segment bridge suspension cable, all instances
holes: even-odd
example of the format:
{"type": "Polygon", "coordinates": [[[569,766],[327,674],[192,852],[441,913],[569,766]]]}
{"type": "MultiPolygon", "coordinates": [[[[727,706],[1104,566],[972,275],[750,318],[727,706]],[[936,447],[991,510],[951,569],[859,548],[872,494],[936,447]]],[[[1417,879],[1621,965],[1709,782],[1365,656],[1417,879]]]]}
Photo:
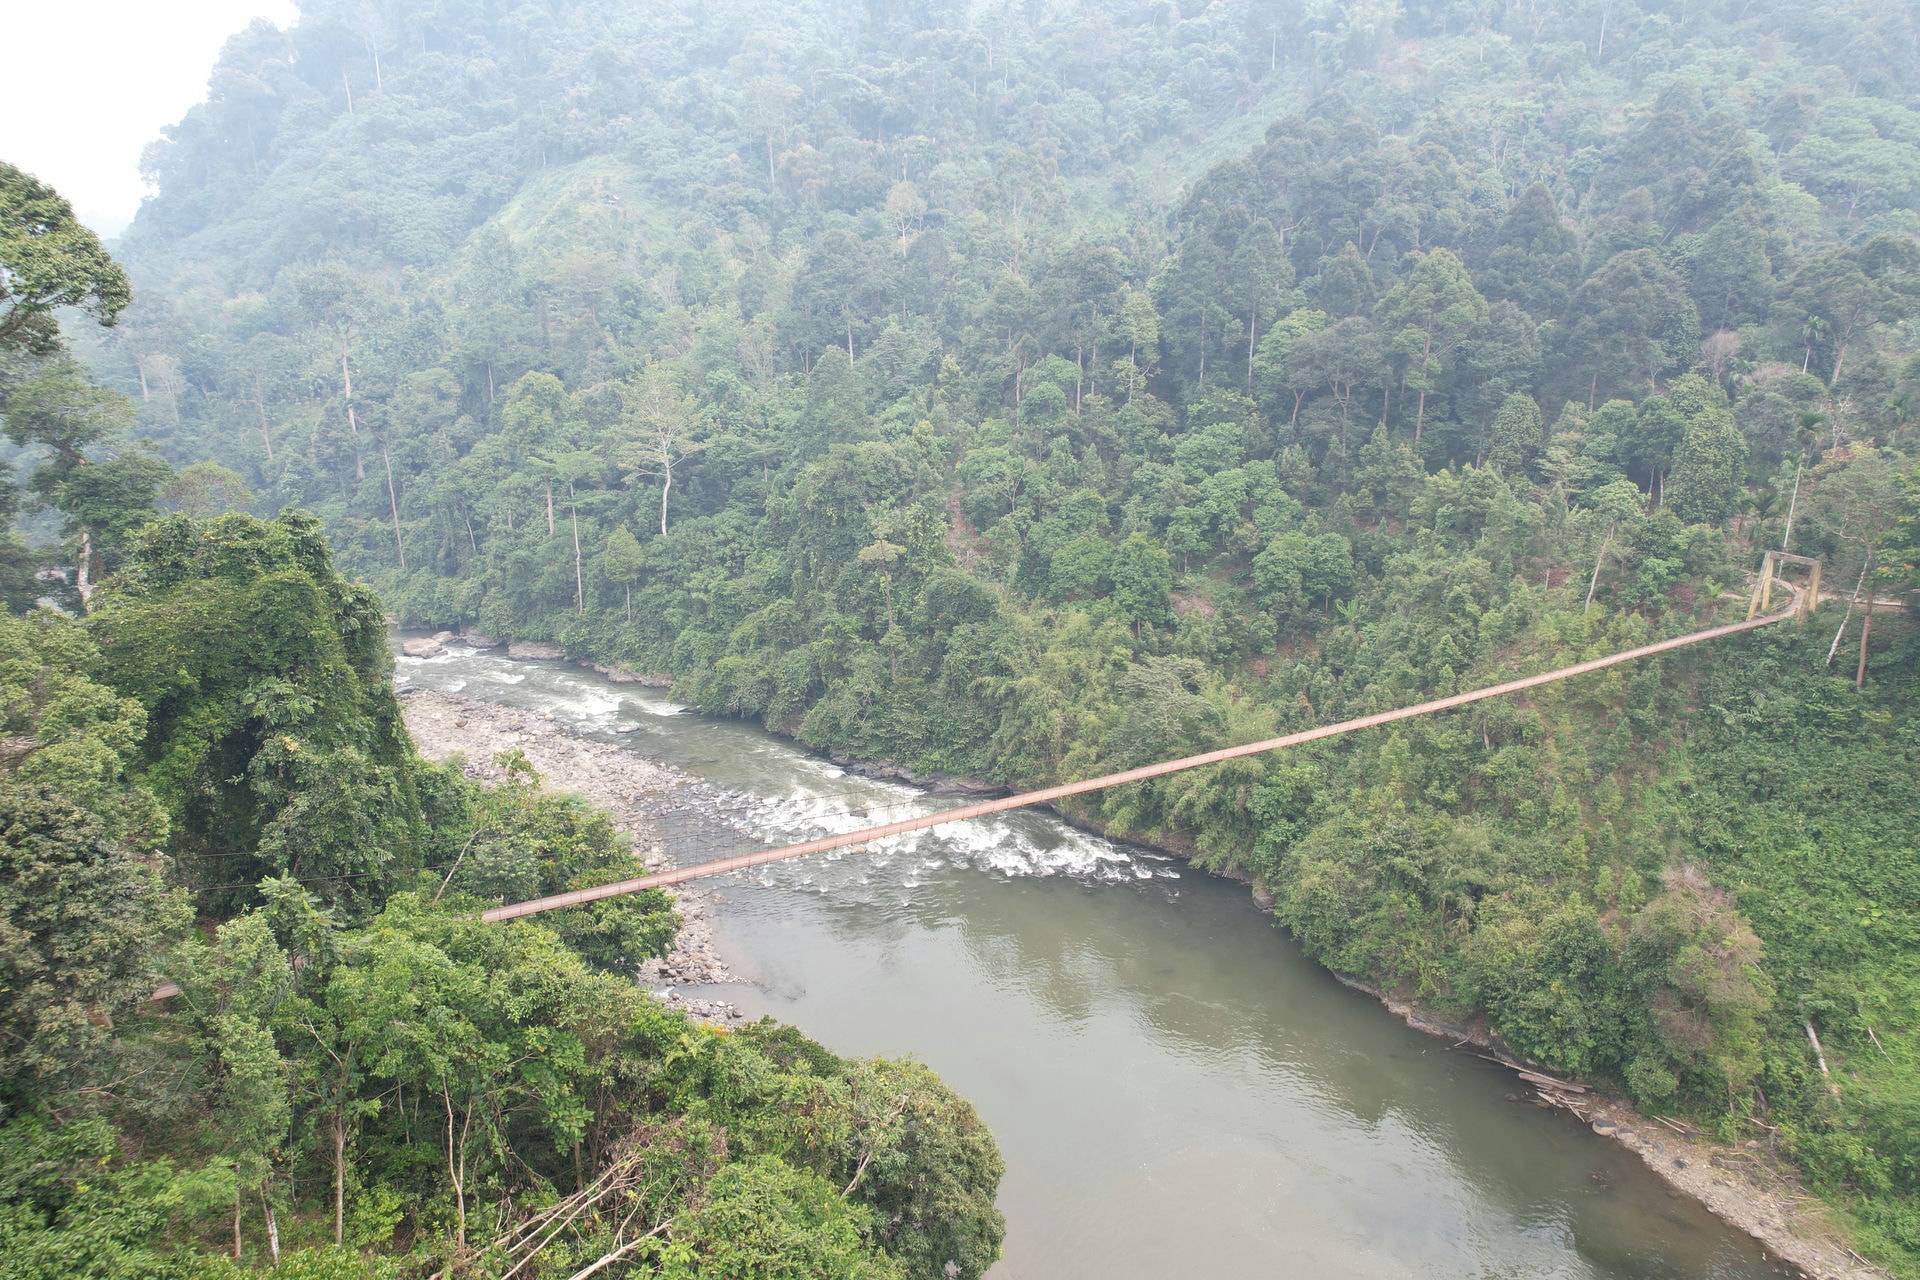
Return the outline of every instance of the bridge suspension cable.
{"type": "Polygon", "coordinates": [[[1549,671],[1430,701],[1253,742],[1151,764],[1080,781],[1066,783],[783,846],[665,870],[640,877],[495,907],[482,913],[485,921],[504,921],[792,859],[862,845],[872,841],[1043,804],[1118,786],[1277,750],[1444,711],[1583,675],[1646,657],[1762,628],[1801,615],[1800,591],[1789,585],[1795,596],[1794,605],[1786,611],[1682,635],[1549,671]]]}

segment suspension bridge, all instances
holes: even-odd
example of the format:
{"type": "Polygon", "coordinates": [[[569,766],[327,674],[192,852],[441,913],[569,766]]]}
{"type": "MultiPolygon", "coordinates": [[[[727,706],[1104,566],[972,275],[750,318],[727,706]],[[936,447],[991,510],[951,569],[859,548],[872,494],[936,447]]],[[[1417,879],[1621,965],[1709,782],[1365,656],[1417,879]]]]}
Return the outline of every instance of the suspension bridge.
{"type": "MultiPolygon", "coordinates": [[[[841,849],[853,848],[878,840],[1054,802],[1110,788],[1288,748],[1445,711],[1563,681],[1641,659],[1753,631],[1785,621],[1806,619],[1818,598],[1819,566],[1815,560],[1769,552],[1751,592],[1746,620],[1688,633],[1537,674],[1429,701],[1265,739],[1165,761],[777,847],[669,869],[634,878],[498,906],[481,913],[484,921],[501,922],[841,849]],[[1788,562],[1809,568],[1808,587],[1802,588],[1776,575],[1788,562]],[[1768,614],[1776,584],[1791,594],[1788,608],[1768,614]]],[[[156,988],[149,999],[158,1002],[178,996],[182,989],[171,980],[156,988]]]]}
{"type": "Polygon", "coordinates": [[[639,877],[493,907],[482,914],[484,921],[507,921],[611,898],[862,845],[879,840],[1017,810],[1383,726],[1533,689],[1656,655],[1758,630],[1784,621],[1805,619],[1819,596],[1819,564],[1811,559],[1769,552],[1753,588],[1746,620],[1692,632],[1544,672],[1425,702],[1278,736],[1111,773],[785,845],[659,871],[639,877]],[[1809,568],[1809,581],[1805,589],[1776,576],[1786,562],[1809,568]],[[1769,613],[1776,583],[1790,592],[1793,601],[1785,610],[1769,613]]]}

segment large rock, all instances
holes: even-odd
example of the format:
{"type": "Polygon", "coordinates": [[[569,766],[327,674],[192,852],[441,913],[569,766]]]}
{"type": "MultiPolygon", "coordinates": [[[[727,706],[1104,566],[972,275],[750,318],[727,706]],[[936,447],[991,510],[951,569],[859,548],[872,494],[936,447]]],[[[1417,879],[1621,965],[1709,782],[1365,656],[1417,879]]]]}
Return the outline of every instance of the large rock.
{"type": "Polygon", "coordinates": [[[430,658],[440,656],[444,651],[444,644],[438,638],[422,637],[404,639],[400,649],[405,656],[413,658],[430,658]]]}
{"type": "Polygon", "coordinates": [[[666,675],[636,672],[620,664],[606,664],[594,662],[585,664],[611,682],[619,684],[635,684],[651,688],[671,688],[673,682],[672,677],[666,675]]]}
{"type": "Polygon", "coordinates": [[[488,634],[475,631],[467,631],[461,633],[458,638],[461,643],[476,649],[491,649],[498,648],[506,643],[503,639],[488,634]]]}
{"type": "Polygon", "coordinates": [[[513,658],[558,659],[564,657],[564,652],[561,646],[553,642],[539,641],[513,641],[508,646],[508,656],[513,658]]]}

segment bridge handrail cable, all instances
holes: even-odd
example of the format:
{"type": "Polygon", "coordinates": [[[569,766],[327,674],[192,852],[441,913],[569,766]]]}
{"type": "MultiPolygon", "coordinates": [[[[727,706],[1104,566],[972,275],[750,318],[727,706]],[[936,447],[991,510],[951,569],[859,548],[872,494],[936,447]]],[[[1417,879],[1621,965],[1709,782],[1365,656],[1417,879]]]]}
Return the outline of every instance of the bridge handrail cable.
{"type": "Polygon", "coordinates": [[[1557,669],[1426,702],[1226,748],[1154,763],[1079,781],[1065,783],[774,848],[656,872],[649,875],[495,907],[482,913],[485,921],[505,921],[656,888],[864,844],[881,839],[1052,802],[1109,788],[1294,746],[1451,709],[1526,690],[1677,649],[1762,628],[1795,617],[1799,591],[1789,585],[1796,598],[1794,609],[1681,635],[1557,669]]]}

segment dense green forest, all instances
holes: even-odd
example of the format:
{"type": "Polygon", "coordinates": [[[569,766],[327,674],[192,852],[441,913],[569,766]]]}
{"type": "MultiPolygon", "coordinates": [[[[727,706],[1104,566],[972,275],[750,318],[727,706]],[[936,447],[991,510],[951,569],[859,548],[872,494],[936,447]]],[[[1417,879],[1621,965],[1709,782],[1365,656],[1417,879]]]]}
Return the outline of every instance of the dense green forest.
{"type": "Polygon", "coordinates": [[[622,900],[543,928],[482,924],[475,905],[638,873],[604,815],[540,789],[524,770],[492,791],[415,757],[399,724],[383,624],[370,594],[339,579],[312,518],[171,517],[148,528],[84,625],[54,615],[0,619],[0,700],[8,769],[0,788],[2,958],[0,962],[0,1275],[13,1278],[282,1276],[316,1280],[457,1273],[564,1276],[609,1257],[630,1275],[887,1277],[981,1273],[997,1252],[999,1155],[971,1109],[915,1063],[843,1060],[772,1022],[724,1035],[658,1003],[632,981],[632,963],[669,945],[677,920],[657,892],[622,900]],[[180,987],[160,1011],[151,995],[164,979],[180,987]]]}
{"type": "MultiPolygon", "coordinates": [[[[1821,556],[1833,595],[1813,621],[1354,740],[1111,792],[1075,815],[1254,878],[1313,956],[1439,1007],[1480,1012],[1512,1047],[1738,1137],[1762,1134],[1836,1204],[1864,1253],[1920,1275],[1920,640],[1899,613],[1857,605],[1916,585],[1920,384],[1920,18],[1901,0],[1491,0],[680,4],[309,1],[293,28],[236,35],[199,105],[148,153],[154,194],[117,250],[137,287],[117,322],[13,368],[7,428],[92,581],[133,552],[143,509],[313,511],[340,561],[405,622],[560,642],[572,653],[674,675],[684,696],[831,751],[1008,783],[1059,780],[1400,705],[1738,615],[1762,547],[1821,556]]],[[[402,802],[353,812],[402,825],[402,802]]]]}
{"type": "MultiPolygon", "coordinates": [[[[54,192],[0,165],[0,332],[9,428],[45,449],[33,487],[72,532],[79,565],[111,565],[82,595],[84,619],[52,609],[0,614],[0,1276],[8,1280],[203,1280],[269,1274],[292,1280],[397,1280],[428,1275],[891,1278],[982,1275],[1000,1250],[999,1151],[971,1107],[915,1062],[847,1060],[768,1020],[726,1033],[663,1005],[634,981],[638,961],[667,953],[680,922],[669,900],[652,890],[524,928],[483,923],[480,906],[638,875],[643,865],[602,812],[542,789],[523,756],[507,756],[504,783],[486,788],[417,756],[400,720],[385,620],[375,595],[339,575],[316,517],[164,514],[153,503],[215,502],[219,471],[170,468],[119,434],[118,407],[61,361],[57,308],[76,304],[108,323],[127,298],[125,277],[54,192]],[[97,414],[47,408],[56,385],[86,398],[97,414]]],[[[37,559],[14,540],[6,549],[19,591],[54,590],[18,573],[37,559]]]]}

